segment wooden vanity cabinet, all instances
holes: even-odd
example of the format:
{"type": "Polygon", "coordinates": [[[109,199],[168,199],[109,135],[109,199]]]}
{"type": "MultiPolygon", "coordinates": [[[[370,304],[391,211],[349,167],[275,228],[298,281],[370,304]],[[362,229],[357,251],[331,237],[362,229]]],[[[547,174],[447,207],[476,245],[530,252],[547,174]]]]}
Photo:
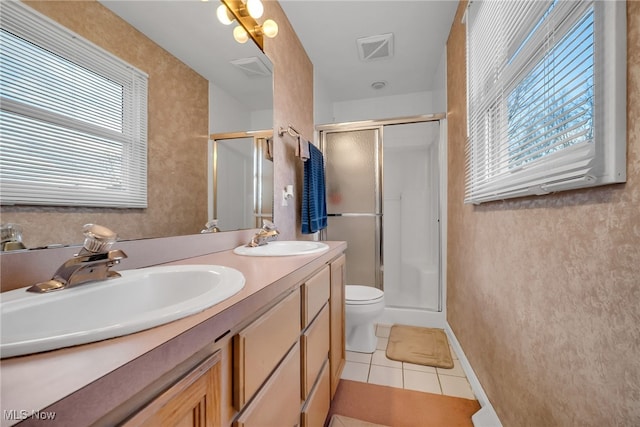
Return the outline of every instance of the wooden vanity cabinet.
{"type": "MultiPolygon", "coordinates": [[[[50,406],[55,409],[60,408],[61,420],[55,424],[76,424],[100,426],[241,427],[274,426],[323,427],[342,370],[345,356],[344,314],[345,255],[337,254],[331,261],[328,256],[321,261],[310,258],[277,280],[190,328],[175,324],[176,335],[169,326],[146,337],[140,334],[140,348],[149,349],[94,383],[90,383],[50,406]],[[158,347],[149,347],[149,342],[159,341],[158,347]]],[[[115,350],[120,345],[133,354],[138,348],[132,336],[114,345],[115,350]]],[[[63,372],[74,372],[66,360],[63,372]]],[[[111,355],[112,350],[107,343],[104,355],[111,355]]],[[[18,366],[20,372],[27,372],[26,367],[18,366]]],[[[52,353],[53,358],[66,357],[52,353]]]]}
{"type": "Polygon", "coordinates": [[[344,361],[344,273],[345,257],[343,254],[317,271],[305,280],[287,296],[233,337],[234,365],[234,405],[238,412],[234,422],[235,427],[270,426],[289,426],[322,427],[329,410],[331,399],[340,376],[344,361]]]}
{"type": "Polygon", "coordinates": [[[208,357],[177,382],[153,400],[122,425],[126,427],[135,427],[142,426],[146,427],[167,426],[192,427],[221,427],[220,407],[221,389],[221,352],[217,351],[216,353],[208,357]]]}

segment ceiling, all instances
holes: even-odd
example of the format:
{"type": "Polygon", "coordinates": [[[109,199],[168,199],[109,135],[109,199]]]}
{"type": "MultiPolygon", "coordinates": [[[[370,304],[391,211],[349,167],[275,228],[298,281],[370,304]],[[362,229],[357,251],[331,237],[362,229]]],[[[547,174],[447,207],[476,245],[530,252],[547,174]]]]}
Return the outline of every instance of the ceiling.
{"type": "Polygon", "coordinates": [[[348,1],[326,0],[280,0],[281,5],[314,65],[314,71],[333,102],[402,94],[431,90],[433,77],[440,62],[458,3],[454,0],[415,0],[411,1],[391,0],[370,0],[348,1]],[[356,39],[380,34],[394,33],[394,52],[392,57],[365,62],[360,59],[356,39]],[[381,90],[372,89],[371,83],[383,80],[388,84],[381,90]]]}
{"type": "MultiPolygon", "coordinates": [[[[281,5],[314,65],[314,72],[332,102],[402,94],[431,90],[434,73],[439,65],[457,5],[456,0],[368,0],[348,1],[326,0],[280,0],[281,5]],[[393,56],[366,62],[358,56],[357,38],[393,33],[393,56]],[[370,85],[377,81],[386,81],[386,87],[377,90],[370,85]]],[[[128,1],[116,0],[101,0],[102,4],[109,8],[204,77],[220,86],[228,89],[240,99],[249,97],[254,107],[265,108],[271,101],[271,95],[264,92],[258,79],[248,79],[228,64],[231,60],[259,55],[259,50],[249,42],[241,46],[233,40],[231,27],[220,25],[215,16],[215,9],[220,3],[216,1],[178,0],[165,1],[147,0],[128,1]]]]}
{"type": "Polygon", "coordinates": [[[272,87],[271,74],[265,78],[249,78],[231,64],[234,60],[257,57],[271,70],[273,65],[254,43],[239,44],[233,39],[232,26],[224,26],[216,19],[216,9],[221,2],[217,1],[182,0],[99,0],[98,1],[205,78],[226,91],[252,110],[272,109],[272,87]]]}

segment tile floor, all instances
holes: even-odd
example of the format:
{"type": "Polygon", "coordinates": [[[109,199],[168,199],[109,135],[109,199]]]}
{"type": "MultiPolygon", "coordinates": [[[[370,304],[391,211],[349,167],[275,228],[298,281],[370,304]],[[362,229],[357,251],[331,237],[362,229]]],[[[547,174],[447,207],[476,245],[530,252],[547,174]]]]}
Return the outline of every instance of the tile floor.
{"type": "Polygon", "coordinates": [[[465,374],[452,347],[451,352],[455,366],[451,369],[445,369],[425,366],[391,360],[387,358],[385,353],[391,325],[384,325],[378,324],[376,328],[376,334],[378,338],[377,350],[372,354],[352,352],[346,351],[346,362],[341,378],[351,380],[413,390],[471,399],[475,399],[474,395],[465,374]]]}

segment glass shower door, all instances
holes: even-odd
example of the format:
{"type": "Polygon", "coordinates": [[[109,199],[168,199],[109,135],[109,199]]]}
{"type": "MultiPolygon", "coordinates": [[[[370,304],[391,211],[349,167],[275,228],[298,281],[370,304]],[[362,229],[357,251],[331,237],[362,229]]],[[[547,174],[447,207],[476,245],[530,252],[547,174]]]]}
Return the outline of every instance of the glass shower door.
{"type": "Polygon", "coordinates": [[[323,231],[322,238],[326,240],[339,240],[346,241],[348,245],[346,253],[349,261],[347,272],[347,283],[373,286],[382,289],[382,231],[381,174],[381,133],[379,128],[359,130],[327,132],[321,134],[321,142],[326,161],[326,176],[328,227],[323,231]]]}

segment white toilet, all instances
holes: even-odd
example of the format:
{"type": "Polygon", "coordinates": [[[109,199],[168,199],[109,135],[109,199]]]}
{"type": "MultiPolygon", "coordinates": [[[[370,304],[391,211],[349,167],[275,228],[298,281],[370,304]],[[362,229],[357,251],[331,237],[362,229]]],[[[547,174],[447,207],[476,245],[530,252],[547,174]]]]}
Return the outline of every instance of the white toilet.
{"type": "Polygon", "coordinates": [[[346,285],[345,290],[346,334],[346,350],[351,351],[365,353],[373,353],[377,345],[377,339],[375,333],[375,326],[374,322],[384,309],[384,292],[376,288],[370,286],[354,285],[346,285]]]}

